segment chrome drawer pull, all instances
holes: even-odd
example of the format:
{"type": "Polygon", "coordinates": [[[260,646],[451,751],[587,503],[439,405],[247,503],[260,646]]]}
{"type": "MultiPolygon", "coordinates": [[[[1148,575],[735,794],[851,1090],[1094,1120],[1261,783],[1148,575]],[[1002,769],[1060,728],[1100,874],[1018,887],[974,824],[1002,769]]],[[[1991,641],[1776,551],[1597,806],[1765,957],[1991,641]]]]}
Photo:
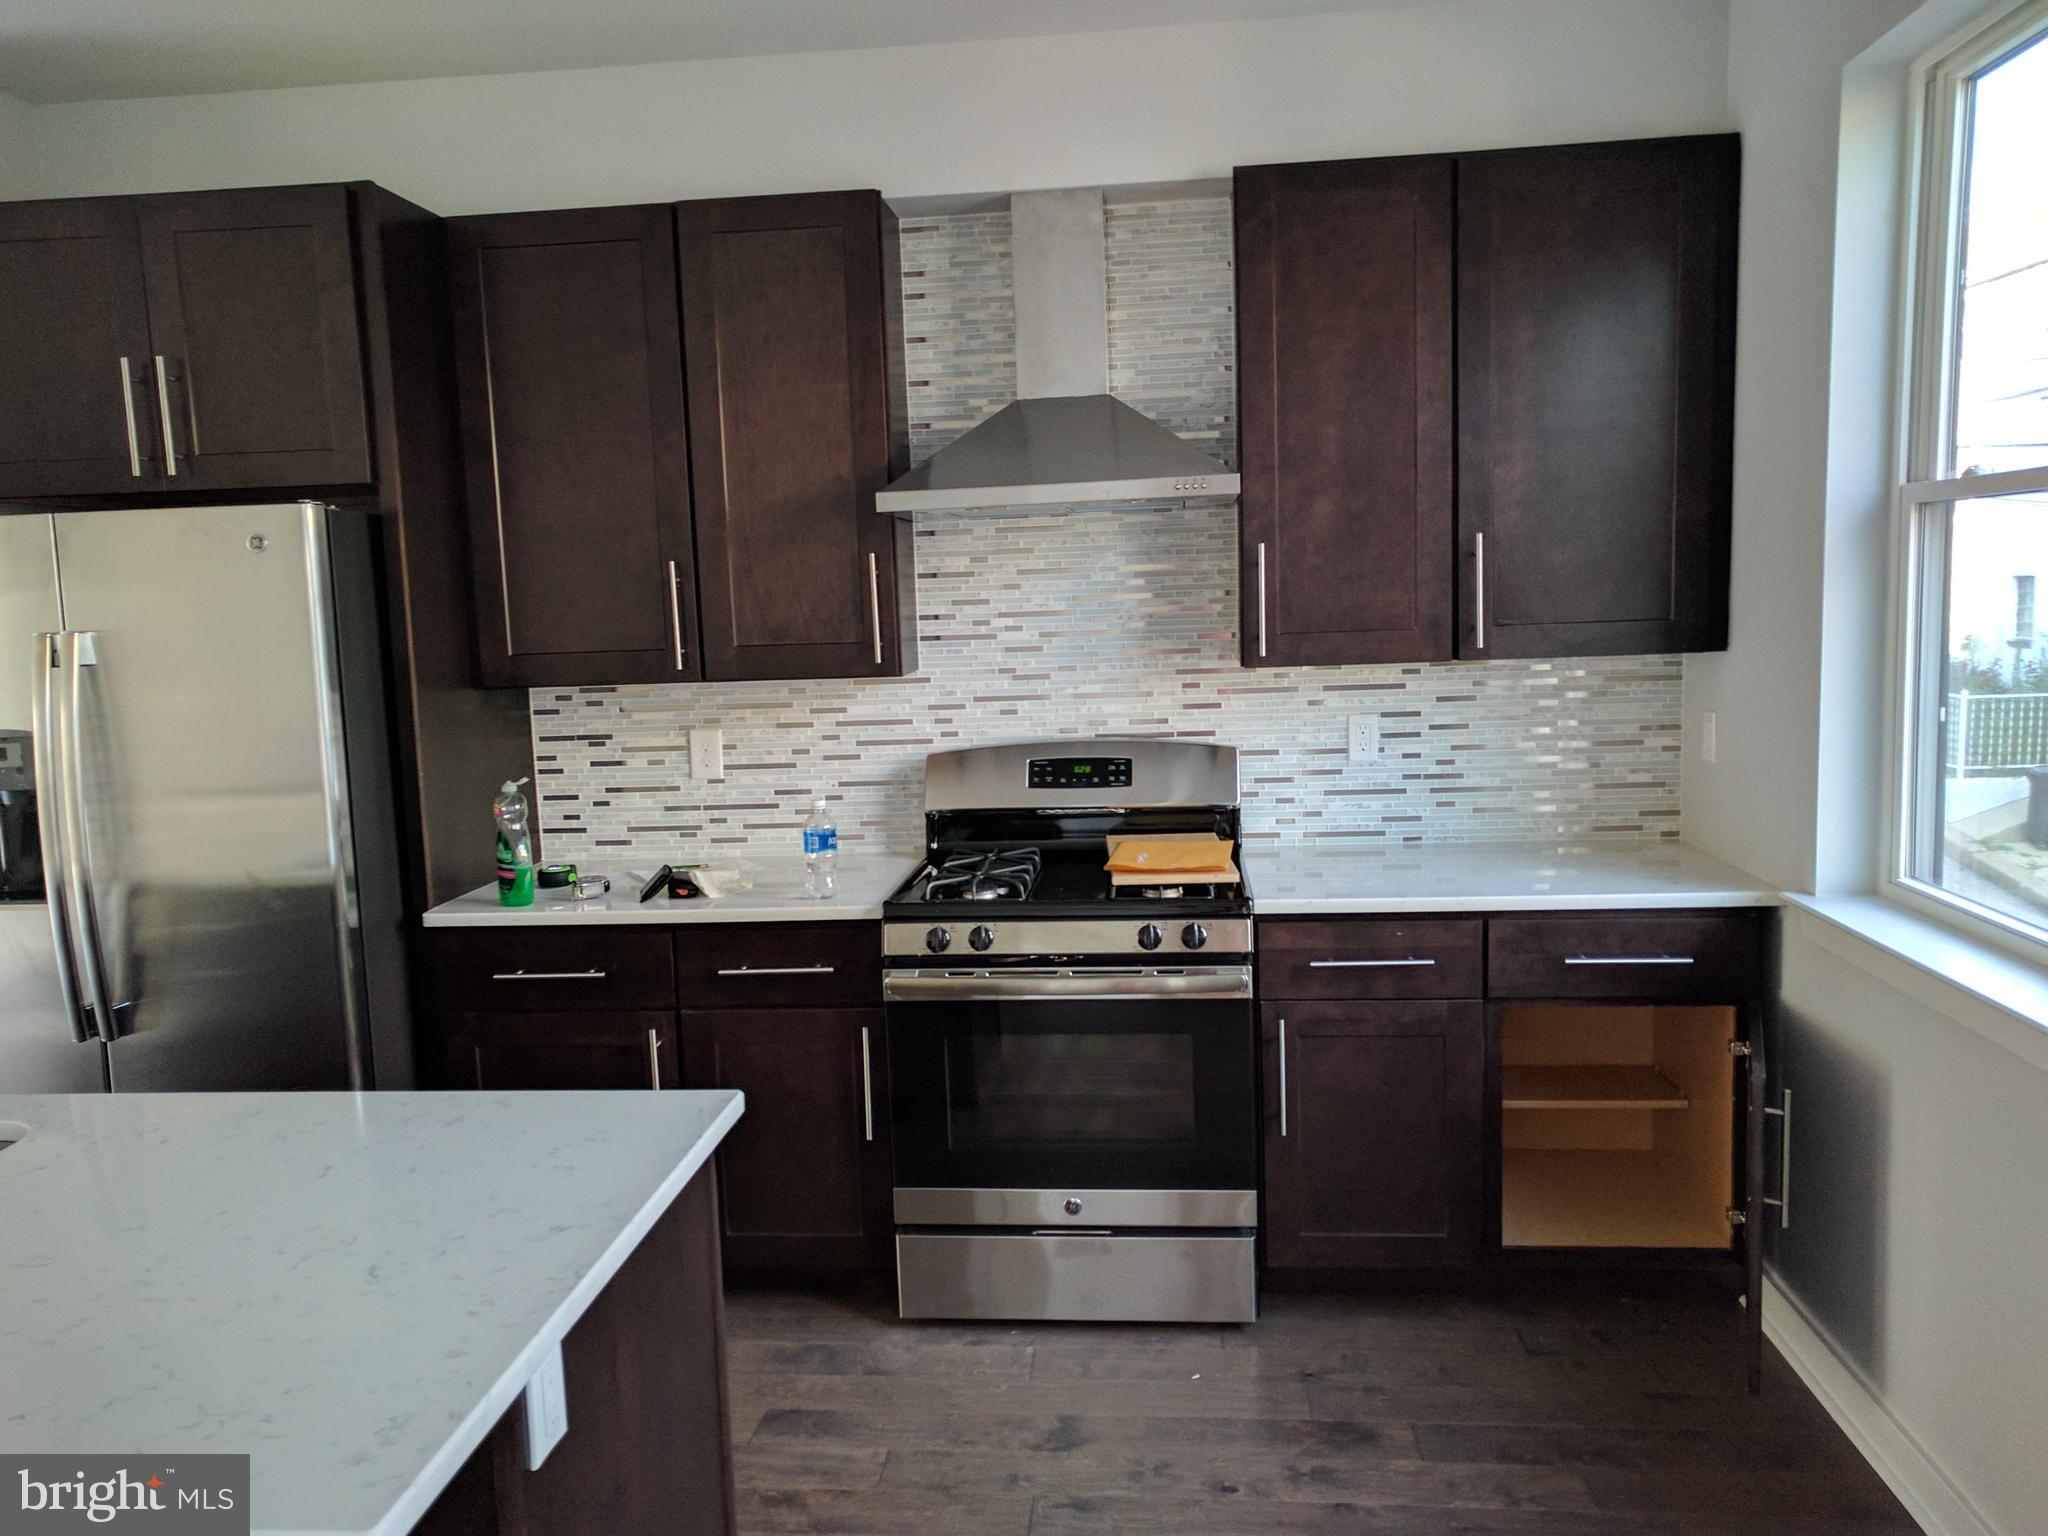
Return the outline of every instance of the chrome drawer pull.
{"type": "Polygon", "coordinates": [[[1695,963],[1693,957],[1668,955],[1658,956],[1597,956],[1579,955],[1565,957],[1563,963],[1567,966],[1686,966],[1695,963]]]}
{"type": "Polygon", "coordinates": [[[837,967],[827,964],[768,967],[745,966],[719,969],[715,974],[722,977],[757,977],[826,974],[832,974],[837,967]]]}
{"type": "Polygon", "coordinates": [[[651,1027],[647,1032],[651,1089],[658,1090],[662,1087],[660,1055],[661,1044],[660,1031],[651,1027]]]}
{"type": "Polygon", "coordinates": [[[871,1143],[874,1139],[874,1125],[870,1033],[869,1026],[863,1026],[860,1031],[863,1098],[864,1140],[871,1143]]]}
{"type": "Polygon", "coordinates": [[[1407,957],[1393,959],[1317,960],[1309,962],[1310,968],[1396,968],[1433,967],[1438,963],[1434,958],[1407,957]]]}
{"type": "Polygon", "coordinates": [[[580,971],[534,972],[523,970],[493,973],[491,979],[495,981],[559,981],[604,979],[609,973],[602,969],[593,969],[580,971]]]}
{"type": "Polygon", "coordinates": [[[1283,1138],[1288,1136],[1287,1098],[1288,1094],[1286,1020],[1283,1016],[1278,1022],[1279,1107],[1279,1135],[1283,1138]]]}

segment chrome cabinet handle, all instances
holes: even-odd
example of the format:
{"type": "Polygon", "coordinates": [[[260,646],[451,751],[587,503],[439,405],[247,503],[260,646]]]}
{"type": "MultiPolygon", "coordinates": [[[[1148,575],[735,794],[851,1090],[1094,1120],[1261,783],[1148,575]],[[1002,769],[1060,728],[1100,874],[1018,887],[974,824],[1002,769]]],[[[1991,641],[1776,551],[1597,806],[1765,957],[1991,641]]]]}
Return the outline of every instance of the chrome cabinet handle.
{"type": "Polygon", "coordinates": [[[64,857],[67,835],[60,809],[65,805],[61,759],[62,739],[58,724],[58,705],[54,679],[59,664],[61,635],[50,631],[36,635],[36,660],[32,674],[33,712],[37,745],[34,764],[37,798],[39,837],[45,864],[46,901],[51,925],[57,978],[63,1003],[74,1041],[82,1044],[92,1038],[79,995],[75,970],[68,866],[64,857]]]}
{"type": "Polygon", "coordinates": [[[1481,532],[1474,535],[1476,569],[1475,582],[1475,616],[1476,648],[1483,650],[1486,645],[1485,534],[1481,532]]]}
{"type": "Polygon", "coordinates": [[[870,1039],[870,1027],[864,1026],[860,1029],[864,1119],[864,1139],[868,1142],[874,1141],[874,1127],[870,1039]]]}
{"type": "Polygon", "coordinates": [[[1688,966],[1696,963],[1691,956],[1664,955],[1656,956],[1605,956],[1577,955],[1564,957],[1563,963],[1567,966],[1688,966]]]}
{"type": "Polygon", "coordinates": [[[493,972],[490,978],[495,981],[559,981],[604,979],[609,973],[604,969],[592,969],[580,971],[529,971],[520,969],[508,972],[493,972]]]}
{"type": "Polygon", "coordinates": [[[1433,967],[1438,963],[1434,958],[1412,957],[1395,959],[1336,959],[1316,960],[1309,962],[1309,968],[1396,968],[1433,967]]]}
{"type": "Polygon", "coordinates": [[[661,1089],[660,1040],[660,1031],[656,1028],[650,1028],[647,1032],[648,1050],[651,1088],[655,1090],[661,1089]]]}
{"type": "Polygon", "coordinates": [[[1781,1230],[1790,1229],[1790,1204],[1793,1118],[1792,1091],[1787,1088],[1781,1090],[1781,1107],[1765,1106],[1765,1116],[1777,1116],[1780,1120],[1780,1195],[1775,1199],[1766,1195],[1761,1203],[1778,1208],[1781,1230]]]}
{"type": "Polygon", "coordinates": [[[166,358],[158,353],[154,360],[160,418],[164,435],[163,445],[167,475],[174,477],[179,474],[173,429],[173,421],[170,402],[166,358]]]}
{"type": "Polygon", "coordinates": [[[668,604],[672,630],[674,666],[678,672],[685,670],[685,647],[680,616],[678,565],[674,558],[666,561],[668,584],[668,604]]]}
{"type": "Polygon", "coordinates": [[[867,555],[867,562],[870,591],[871,625],[874,663],[879,667],[884,661],[879,599],[878,555],[871,550],[867,555]]]}
{"type": "Polygon", "coordinates": [[[836,968],[828,964],[812,964],[808,965],[766,967],[744,966],[718,969],[715,974],[722,977],[733,977],[748,976],[755,977],[824,974],[832,974],[836,968]]]}
{"type": "Polygon", "coordinates": [[[131,476],[140,477],[142,473],[139,436],[133,392],[133,384],[130,359],[123,355],[119,360],[124,416],[131,476]]]}
{"type": "Polygon", "coordinates": [[[1257,546],[1258,621],[1259,628],[1258,655],[1264,659],[1268,653],[1267,545],[1262,540],[1257,546]]]}
{"type": "Polygon", "coordinates": [[[1284,1138],[1289,1135],[1287,1111],[1288,1089],[1286,1019],[1282,1017],[1279,1021],[1278,1030],[1279,1062],[1279,1135],[1284,1138]]]}

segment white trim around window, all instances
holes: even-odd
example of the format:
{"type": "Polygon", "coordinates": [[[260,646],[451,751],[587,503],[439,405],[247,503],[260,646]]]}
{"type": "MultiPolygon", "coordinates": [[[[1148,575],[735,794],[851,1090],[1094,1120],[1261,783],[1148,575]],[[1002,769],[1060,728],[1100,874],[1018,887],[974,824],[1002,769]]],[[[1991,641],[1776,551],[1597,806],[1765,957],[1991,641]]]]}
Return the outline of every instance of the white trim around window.
{"type": "MultiPolygon", "coordinates": [[[[1995,860],[1963,861],[1952,844],[1946,795],[1965,792],[1972,767],[1968,695],[1951,692],[1950,604],[1956,579],[1957,507],[1974,502],[1976,518],[1999,497],[2043,500],[2044,529],[2048,529],[2048,447],[2039,463],[1959,464],[1956,444],[1965,287],[1963,265],[1976,81],[2036,43],[2048,49],[2048,0],[2001,5],[1918,61],[1910,77],[1915,105],[1901,270],[1902,339],[1893,555],[1891,691],[1893,727],[1888,747],[1889,810],[1881,888],[1891,898],[2039,960],[2048,960],[2048,851],[2043,852],[2042,898],[2030,901],[1995,860]]],[[[2008,718],[2038,707],[2016,693],[1996,706],[2008,718]]],[[[2013,659],[2007,675],[2019,678],[2020,661],[2013,659]]],[[[2037,704],[2048,723],[2048,693],[2037,704]]]]}

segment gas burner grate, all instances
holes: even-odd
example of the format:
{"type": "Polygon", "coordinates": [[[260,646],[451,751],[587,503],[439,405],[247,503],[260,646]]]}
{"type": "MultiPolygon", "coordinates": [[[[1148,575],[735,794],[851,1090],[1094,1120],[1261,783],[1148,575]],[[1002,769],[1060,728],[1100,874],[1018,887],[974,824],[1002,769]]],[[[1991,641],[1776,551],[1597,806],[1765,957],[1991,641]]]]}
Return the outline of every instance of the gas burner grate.
{"type": "Polygon", "coordinates": [[[1030,898],[1038,883],[1043,859],[1037,847],[1022,847],[1005,850],[958,852],[942,857],[925,885],[924,901],[960,900],[1021,901],[1030,898]]]}

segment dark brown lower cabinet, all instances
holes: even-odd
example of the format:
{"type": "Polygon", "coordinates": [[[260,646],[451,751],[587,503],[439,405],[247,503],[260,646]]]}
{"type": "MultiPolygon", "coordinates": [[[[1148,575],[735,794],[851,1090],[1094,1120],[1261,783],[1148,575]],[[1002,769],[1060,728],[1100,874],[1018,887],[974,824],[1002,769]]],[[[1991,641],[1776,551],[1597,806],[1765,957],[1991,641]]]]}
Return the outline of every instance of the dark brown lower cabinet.
{"type": "Polygon", "coordinates": [[[443,1042],[443,1085],[451,1087],[510,1090],[673,1088],[681,1085],[675,1019],[671,1012],[571,1013],[537,1012],[457,1015],[449,1020],[443,1042]]]}
{"type": "Polygon", "coordinates": [[[569,1430],[538,1469],[527,1469],[522,1441],[522,1407],[516,1401],[414,1529],[415,1536],[719,1536],[736,1529],[715,1183],[706,1170],[693,1179],[567,1335],[563,1347],[569,1430]]]}
{"type": "Polygon", "coordinates": [[[1265,1226],[1268,1264],[1273,1268],[1449,1267],[1470,1264],[1480,1256],[1485,1199],[1481,1157],[1486,1055],[1486,1011],[1478,1001],[1405,1000],[1268,1004],[1262,1009],[1267,1093],[1265,1226]]]}
{"type": "Polygon", "coordinates": [[[748,1097],[744,1117],[717,1154],[727,1262],[737,1271],[850,1270],[887,1265],[893,1232],[885,1037],[880,1009],[819,1008],[815,1009],[740,1009],[681,1015],[686,1085],[695,1088],[738,1088],[748,1097]]]}

